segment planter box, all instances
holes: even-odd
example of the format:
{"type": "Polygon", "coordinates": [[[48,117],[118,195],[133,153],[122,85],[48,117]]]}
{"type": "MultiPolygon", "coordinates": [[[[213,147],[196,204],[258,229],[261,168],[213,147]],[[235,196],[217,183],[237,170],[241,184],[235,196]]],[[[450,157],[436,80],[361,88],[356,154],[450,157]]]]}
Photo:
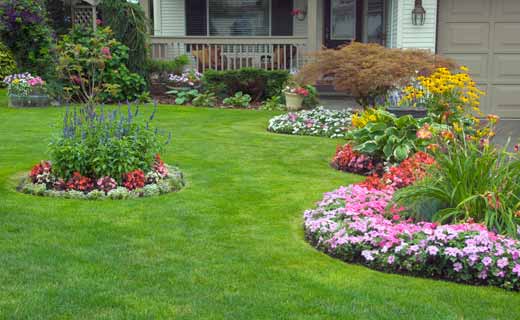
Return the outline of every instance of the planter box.
{"type": "Polygon", "coordinates": [[[285,94],[286,106],[287,110],[290,111],[297,111],[302,109],[303,100],[303,96],[293,93],[286,92],[285,94]]]}
{"type": "Polygon", "coordinates": [[[30,107],[46,107],[51,105],[51,99],[46,95],[37,95],[23,96],[9,95],[8,99],[8,103],[9,107],[23,108],[30,107]]]}
{"type": "Polygon", "coordinates": [[[427,116],[427,111],[426,109],[418,108],[408,108],[402,107],[404,108],[398,107],[394,107],[390,108],[386,108],[388,109],[386,110],[398,117],[404,116],[407,115],[411,115],[415,118],[422,118],[427,116]]]}

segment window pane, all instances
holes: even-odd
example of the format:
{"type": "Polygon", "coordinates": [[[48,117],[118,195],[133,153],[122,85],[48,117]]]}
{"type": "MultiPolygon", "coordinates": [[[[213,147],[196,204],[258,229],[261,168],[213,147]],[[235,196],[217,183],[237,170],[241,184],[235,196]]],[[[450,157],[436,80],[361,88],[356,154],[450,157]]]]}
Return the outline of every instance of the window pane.
{"type": "Polygon", "coordinates": [[[383,42],[384,29],[383,28],[383,17],[384,5],[383,0],[368,0],[367,25],[367,42],[379,43],[382,44],[383,42]]]}
{"type": "Polygon", "coordinates": [[[215,36],[269,36],[269,0],[209,0],[209,23],[210,35],[215,36]]]}
{"type": "Polygon", "coordinates": [[[339,40],[354,39],[356,35],[356,0],[331,0],[331,22],[331,40],[339,40]]]}

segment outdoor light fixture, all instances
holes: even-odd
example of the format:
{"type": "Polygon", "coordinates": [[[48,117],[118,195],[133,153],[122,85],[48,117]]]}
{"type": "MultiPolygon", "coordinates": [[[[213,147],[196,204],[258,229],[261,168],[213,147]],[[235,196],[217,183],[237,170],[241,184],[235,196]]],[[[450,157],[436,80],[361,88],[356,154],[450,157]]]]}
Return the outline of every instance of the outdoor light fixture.
{"type": "Polygon", "coordinates": [[[412,11],[412,21],[413,25],[424,25],[425,21],[426,12],[422,5],[422,0],[415,0],[415,5],[413,10],[412,11]]]}

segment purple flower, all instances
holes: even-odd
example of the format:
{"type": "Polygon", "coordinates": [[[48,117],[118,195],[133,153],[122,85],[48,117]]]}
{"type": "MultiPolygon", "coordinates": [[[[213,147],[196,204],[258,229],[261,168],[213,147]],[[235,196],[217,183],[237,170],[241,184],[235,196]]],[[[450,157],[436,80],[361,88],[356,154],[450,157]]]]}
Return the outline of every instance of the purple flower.
{"type": "Polygon", "coordinates": [[[512,270],[513,273],[516,273],[517,276],[520,276],[520,264],[515,264],[514,268],[512,270]]]}
{"type": "Polygon", "coordinates": [[[375,259],[372,254],[372,251],[368,250],[363,250],[365,251],[362,251],[361,255],[368,261],[373,261],[375,259]]]}
{"type": "Polygon", "coordinates": [[[460,262],[456,262],[455,264],[454,262],[453,268],[456,272],[460,272],[463,268],[463,266],[460,262]]]}
{"type": "Polygon", "coordinates": [[[433,246],[428,246],[427,249],[428,254],[431,255],[436,255],[438,253],[439,249],[437,247],[433,246]]]}
{"type": "Polygon", "coordinates": [[[497,261],[497,265],[499,268],[503,268],[507,266],[509,264],[509,260],[505,257],[502,258],[497,261]]]}
{"type": "Polygon", "coordinates": [[[493,261],[490,257],[487,256],[483,258],[482,261],[483,265],[487,267],[487,266],[491,265],[493,261]]]}
{"type": "Polygon", "coordinates": [[[392,264],[393,264],[395,260],[395,256],[391,255],[390,255],[387,260],[387,263],[391,265],[392,264]]]}

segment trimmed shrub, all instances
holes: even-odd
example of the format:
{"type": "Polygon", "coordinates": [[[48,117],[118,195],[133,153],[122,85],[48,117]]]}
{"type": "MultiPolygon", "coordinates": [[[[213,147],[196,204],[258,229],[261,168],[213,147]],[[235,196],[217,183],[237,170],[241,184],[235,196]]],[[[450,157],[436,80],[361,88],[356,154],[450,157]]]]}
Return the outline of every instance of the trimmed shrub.
{"type": "Polygon", "coordinates": [[[190,62],[188,55],[182,55],[172,60],[158,60],[148,59],[146,63],[147,63],[147,69],[148,73],[152,73],[165,74],[168,76],[172,74],[175,75],[180,75],[183,73],[184,69],[190,62]]]}
{"type": "Polygon", "coordinates": [[[2,80],[6,77],[10,75],[15,73],[17,68],[16,62],[10,50],[1,42],[0,43],[0,87],[5,87],[6,85],[2,80]]]}
{"type": "Polygon", "coordinates": [[[282,70],[268,70],[252,68],[244,68],[237,70],[220,71],[212,70],[206,71],[203,76],[203,84],[204,88],[221,98],[232,96],[237,92],[242,92],[251,96],[253,101],[259,101],[264,100],[273,96],[281,95],[283,89],[285,84],[289,79],[289,72],[282,70]]]}

